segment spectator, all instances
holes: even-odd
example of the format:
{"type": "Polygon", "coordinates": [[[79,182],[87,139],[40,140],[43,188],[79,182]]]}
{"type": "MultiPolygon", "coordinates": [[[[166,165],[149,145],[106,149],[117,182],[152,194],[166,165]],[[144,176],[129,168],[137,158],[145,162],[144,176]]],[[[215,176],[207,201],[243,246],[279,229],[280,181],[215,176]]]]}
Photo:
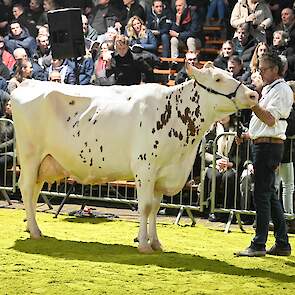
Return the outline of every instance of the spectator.
{"type": "MultiPolygon", "coordinates": [[[[184,82],[190,79],[187,73],[186,68],[184,65],[182,68],[177,74],[175,78],[175,84],[179,84],[184,82]]],[[[190,52],[189,50],[186,54],[185,59],[185,61],[193,66],[197,67],[198,62],[197,55],[195,52],[190,52]]]]}
{"type": "Polygon", "coordinates": [[[49,77],[49,81],[60,83],[62,83],[62,80],[60,72],[56,70],[54,70],[50,73],[49,77]]]}
{"type": "Polygon", "coordinates": [[[228,60],[228,64],[227,69],[232,75],[235,79],[241,82],[246,82],[249,76],[249,72],[245,72],[243,66],[243,62],[241,58],[237,55],[232,55],[228,60]]]}
{"type": "Polygon", "coordinates": [[[15,64],[15,60],[12,54],[10,53],[6,50],[3,36],[0,35],[0,58],[2,61],[10,71],[12,70],[15,64]]]}
{"type": "Polygon", "coordinates": [[[0,35],[1,35],[5,36],[8,32],[8,24],[12,21],[13,17],[12,10],[12,1],[1,1],[0,4],[0,35]]]}
{"type": "Polygon", "coordinates": [[[101,44],[105,41],[110,41],[115,42],[115,39],[118,34],[118,30],[117,30],[113,27],[108,27],[106,33],[98,36],[97,41],[101,44]]]}
{"type": "Polygon", "coordinates": [[[98,33],[97,32],[94,28],[89,25],[88,19],[86,15],[82,14],[82,26],[83,28],[84,38],[92,41],[96,41],[98,37],[98,33]]]}
{"type": "Polygon", "coordinates": [[[109,77],[106,76],[106,70],[107,66],[109,66],[111,61],[112,55],[114,48],[114,43],[110,41],[104,41],[100,46],[100,54],[97,59],[95,63],[94,70],[94,84],[97,85],[104,86],[113,85],[115,81],[114,80],[114,75],[113,75],[109,77]]]}
{"type": "Polygon", "coordinates": [[[5,80],[9,80],[10,78],[10,72],[6,65],[3,62],[1,58],[0,60],[0,76],[4,78],[5,80]]]}
{"type": "Polygon", "coordinates": [[[187,0],[187,5],[192,7],[192,9],[193,9],[197,12],[201,26],[203,26],[205,22],[208,9],[208,6],[210,2],[209,0],[187,0]]]}
{"type": "Polygon", "coordinates": [[[134,16],[129,19],[129,20],[126,27],[126,32],[125,32],[128,38],[129,42],[129,44],[133,51],[133,47],[138,47],[147,51],[155,53],[157,47],[157,43],[156,39],[151,30],[147,29],[142,19],[141,20],[138,16],[134,16]]]}
{"type": "Polygon", "coordinates": [[[44,1],[40,0],[30,0],[29,5],[29,10],[28,14],[30,17],[35,23],[36,27],[39,25],[40,21],[40,19],[44,11],[43,9],[42,2],[44,1]]]}
{"type": "Polygon", "coordinates": [[[249,64],[251,74],[259,70],[259,58],[265,53],[270,51],[270,49],[266,42],[259,42],[256,46],[254,50],[253,55],[250,62],[250,66],[249,64]]]}
{"type": "Polygon", "coordinates": [[[285,31],[288,35],[289,36],[288,45],[289,46],[294,48],[295,46],[295,15],[294,10],[293,10],[290,8],[286,8],[282,10],[281,15],[281,22],[276,29],[277,30],[281,30],[285,31]]]}
{"type": "Polygon", "coordinates": [[[136,58],[129,48],[128,43],[128,39],[126,36],[118,35],[115,42],[115,53],[113,53],[110,65],[106,69],[106,76],[109,77],[114,74],[115,78],[115,84],[120,85],[127,85],[140,84],[142,81],[142,74],[145,74],[147,81],[152,81],[153,77],[153,71],[151,67],[141,58],[136,58]]]}
{"type": "Polygon", "coordinates": [[[255,49],[257,44],[257,41],[250,35],[249,30],[249,26],[247,23],[243,23],[245,24],[238,25],[235,35],[236,35],[232,40],[234,44],[236,53],[238,55],[242,58],[244,66],[246,70],[249,70],[249,65],[255,49]]]}
{"type": "MultiPolygon", "coordinates": [[[[215,200],[218,208],[236,208],[234,199],[235,193],[235,181],[236,175],[238,172],[238,177],[240,176],[244,163],[246,159],[244,145],[239,148],[239,157],[237,158],[237,147],[233,135],[221,135],[217,141],[216,174],[216,196],[215,200]]],[[[213,156],[213,142],[216,137],[226,132],[234,132],[236,129],[236,118],[234,114],[230,116],[227,116],[214,124],[206,135],[206,149],[205,158],[207,169],[205,177],[204,192],[206,198],[210,197],[213,168],[212,166],[213,156]]],[[[226,221],[223,217],[215,215],[210,215],[208,220],[212,222],[219,221],[226,221]]]]}
{"type": "Polygon", "coordinates": [[[170,55],[170,42],[169,31],[172,23],[170,11],[168,9],[164,9],[164,5],[162,0],[153,0],[153,4],[151,9],[148,14],[147,21],[147,28],[151,30],[157,40],[157,45],[162,44],[163,46],[163,51],[162,56],[165,57],[169,57],[170,55]]]}
{"type": "MultiPolygon", "coordinates": [[[[33,68],[32,77],[32,78],[37,80],[46,81],[47,79],[47,74],[40,65],[31,58],[28,58],[28,56],[24,48],[18,48],[14,50],[13,55],[16,61],[18,62],[27,61],[29,60],[31,63],[33,68]]],[[[15,73],[16,69],[16,64],[13,70],[13,73],[15,73]]]]}
{"type": "MultiPolygon", "coordinates": [[[[76,61],[75,62],[72,60],[68,60],[68,64],[75,72],[75,67],[78,67],[78,69],[79,83],[81,85],[89,85],[91,81],[94,70],[94,65],[91,54],[89,50],[86,50],[86,54],[82,57],[78,57],[76,61]]],[[[76,82],[78,85],[77,81],[76,82]]]]}
{"type": "Polygon", "coordinates": [[[19,22],[15,20],[11,23],[9,27],[10,29],[10,33],[6,36],[4,38],[5,45],[8,51],[11,53],[17,48],[23,48],[26,50],[29,57],[32,57],[37,47],[36,41],[33,37],[29,35],[26,29],[22,28],[22,27],[19,22]]]}
{"type": "Polygon", "coordinates": [[[107,28],[109,27],[113,27],[117,29],[118,30],[120,30],[121,26],[120,21],[122,14],[122,12],[117,9],[115,5],[110,2],[110,0],[97,0],[97,4],[94,8],[90,17],[89,18],[91,26],[95,29],[99,36],[100,35],[104,34],[107,32],[107,28]]]}
{"type": "Polygon", "coordinates": [[[279,30],[281,31],[276,31],[273,33],[273,37],[272,44],[270,47],[272,51],[274,51],[279,55],[285,55],[288,59],[289,57],[291,58],[294,54],[294,48],[293,48],[288,45],[289,37],[288,33],[284,32],[286,31],[279,30]]]}
{"type": "Polygon", "coordinates": [[[275,171],[282,159],[287,122],[281,119],[285,119],[289,116],[293,101],[293,92],[282,77],[283,71],[282,60],[275,54],[270,52],[265,54],[260,58],[259,63],[260,72],[265,85],[262,91],[262,97],[256,105],[252,107],[253,114],[250,124],[248,133],[241,136],[253,139],[253,163],[255,172],[254,177],[254,196],[256,211],[256,233],[249,247],[244,250],[234,253],[238,256],[246,256],[250,257],[265,256],[266,254],[282,256],[287,256],[291,255],[291,247],[288,240],[287,229],[282,207],[277,195],[275,188],[275,171]],[[266,251],[266,243],[268,235],[270,217],[272,219],[274,226],[275,245],[266,251]]]}
{"type": "Polygon", "coordinates": [[[121,23],[122,27],[124,28],[126,27],[128,22],[131,17],[136,16],[140,17],[143,21],[145,24],[146,20],[146,14],[143,7],[138,3],[134,0],[123,0],[124,6],[122,14],[121,23]]]}
{"type": "Polygon", "coordinates": [[[14,75],[13,76],[10,80],[8,84],[8,92],[11,94],[13,90],[17,88],[20,84],[22,82],[27,79],[31,79],[32,77],[32,65],[30,61],[26,60],[24,60],[17,64],[16,70],[14,75]]]}
{"type": "Polygon", "coordinates": [[[292,6],[293,0],[268,0],[270,1],[265,1],[268,3],[273,16],[273,25],[276,27],[279,23],[281,21],[281,17],[280,15],[282,10],[287,7],[292,8],[292,6]]]}
{"type": "Polygon", "coordinates": [[[58,71],[61,75],[61,83],[70,84],[74,85],[75,83],[76,85],[76,76],[74,70],[69,64],[68,60],[66,59],[52,59],[52,63],[50,67],[48,69],[48,76],[50,76],[52,71],[58,71]]]}
{"type": "Polygon", "coordinates": [[[1,96],[0,95],[1,100],[4,94],[2,93],[7,91],[7,82],[5,78],[4,80],[4,78],[0,76],[0,94],[1,96]]]}
{"type": "Polygon", "coordinates": [[[265,1],[261,0],[239,0],[235,5],[232,12],[230,20],[231,24],[236,30],[240,24],[248,23],[249,27],[249,33],[259,42],[266,41],[266,30],[272,26],[272,20],[273,22],[272,14],[268,5],[265,1]]]}
{"type": "Polygon", "coordinates": [[[47,35],[38,35],[36,39],[37,43],[37,48],[35,53],[33,57],[36,62],[45,70],[51,65],[52,57],[51,49],[50,48],[49,39],[47,35]]]}
{"type": "MultiPolygon", "coordinates": [[[[7,122],[7,121],[2,120],[1,122],[0,120],[0,141],[1,145],[0,152],[0,182],[2,186],[5,182],[4,181],[4,177],[7,169],[11,168],[13,165],[13,146],[14,142],[13,141],[14,135],[13,126],[12,124],[7,122]]],[[[8,97],[6,101],[4,103],[4,114],[1,118],[6,119],[12,120],[12,116],[11,103],[9,97],[8,97]]],[[[7,178],[6,180],[6,185],[7,183],[7,178]]]]}
{"type": "Polygon", "coordinates": [[[40,17],[38,23],[37,22],[37,27],[43,26],[48,24],[48,17],[47,15],[48,11],[52,10],[56,10],[56,9],[60,8],[57,1],[53,0],[44,0],[43,3],[43,9],[44,11],[40,17]]]}
{"type": "Polygon", "coordinates": [[[24,8],[23,4],[19,3],[13,5],[13,13],[15,20],[17,20],[22,27],[27,29],[30,35],[31,36],[35,38],[37,35],[37,30],[35,21],[28,16],[25,12],[25,8],[24,8]]]}
{"type": "Polygon", "coordinates": [[[224,24],[225,14],[226,9],[227,11],[227,0],[212,0],[209,5],[207,15],[207,19],[206,23],[209,25],[211,22],[215,13],[217,13],[218,17],[217,24],[224,24]]]}
{"type": "Polygon", "coordinates": [[[233,42],[230,40],[226,40],[222,45],[222,47],[219,54],[214,60],[214,65],[224,70],[226,70],[229,57],[233,55],[235,52],[235,50],[233,42]]]}
{"type": "Polygon", "coordinates": [[[195,11],[188,7],[185,0],[175,0],[176,13],[175,18],[169,33],[171,38],[171,57],[175,58],[179,56],[179,45],[187,45],[189,51],[196,52],[197,47],[201,47],[201,43],[197,36],[200,31],[200,23],[197,15],[195,11]]]}
{"type": "Polygon", "coordinates": [[[45,26],[39,26],[38,31],[38,36],[47,36],[49,39],[49,29],[47,25],[43,25],[45,26]]]}
{"type": "Polygon", "coordinates": [[[6,86],[6,90],[3,90],[1,87],[1,76],[0,79],[0,117],[4,116],[5,112],[5,106],[8,100],[10,100],[10,96],[8,92],[6,91],[7,89],[7,83],[6,86]]]}

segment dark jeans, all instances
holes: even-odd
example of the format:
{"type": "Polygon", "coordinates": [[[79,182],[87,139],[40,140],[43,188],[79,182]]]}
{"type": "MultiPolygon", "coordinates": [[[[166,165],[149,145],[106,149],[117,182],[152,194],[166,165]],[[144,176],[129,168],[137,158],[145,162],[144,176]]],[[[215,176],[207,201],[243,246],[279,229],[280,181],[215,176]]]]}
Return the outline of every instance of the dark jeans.
{"type": "Polygon", "coordinates": [[[163,45],[163,51],[162,56],[165,57],[170,57],[170,38],[168,34],[161,34],[161,35],[157,37],[158,44],[159,43],[163,45]]]}
{"type": "Polygon", "coordinates": [[[258,249],[265,249],[265,245],[267,240],[270,217],[272,219],[274,226],[274,233],[277,245],[284,247],[289,247],[287,232],[287,228],[282,207],[275,189],[275,170],[278,166],[282,158],[283,152],[283,144],[275,144],[264,143],[253,145],[254,182],[254,199],[256,210],[256,234],[252,242],[252,247],[258,249]]]}

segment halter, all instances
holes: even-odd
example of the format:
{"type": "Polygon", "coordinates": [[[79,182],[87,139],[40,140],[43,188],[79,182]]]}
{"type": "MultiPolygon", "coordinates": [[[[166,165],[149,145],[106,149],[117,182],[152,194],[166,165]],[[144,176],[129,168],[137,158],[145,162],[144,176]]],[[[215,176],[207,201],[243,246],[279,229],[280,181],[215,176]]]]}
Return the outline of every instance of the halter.
{"type": "Polygon", "coordinates": [[[239,84],[236,89],[236,90],[228,94],[224,94],[219,92],[200,83],[196,80],[195,81],[199,86],[207,91],[207,92],[223,96],[231,100],[234,104],[237,111],[239,110],[237,106],[236,101],[232,100],[236,95],[239,88],[242,84],[242,82],[239,82],[239,84]]]}

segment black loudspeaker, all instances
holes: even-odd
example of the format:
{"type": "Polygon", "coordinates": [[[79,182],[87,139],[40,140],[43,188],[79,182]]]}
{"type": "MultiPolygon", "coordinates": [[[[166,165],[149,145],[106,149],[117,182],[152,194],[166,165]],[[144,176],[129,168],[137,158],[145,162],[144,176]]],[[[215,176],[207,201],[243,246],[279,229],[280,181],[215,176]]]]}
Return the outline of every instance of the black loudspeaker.
{"type": "Polygon", "coordinates": [[[85,55],[85,45],[83,31],[82,27],[81,10],[77,8],[68,8],[64,9],[53,10],[48,12],[48,20],[50,37],[50,41],[53,59],[76,58],[85,55]]]}
{"type": "Polygon", "coordinates": [[[84,3],[84,1],[82,0],[60,0],[60,3],[61,7],[66,8],[81,8],[82,10],[84,3]]]}

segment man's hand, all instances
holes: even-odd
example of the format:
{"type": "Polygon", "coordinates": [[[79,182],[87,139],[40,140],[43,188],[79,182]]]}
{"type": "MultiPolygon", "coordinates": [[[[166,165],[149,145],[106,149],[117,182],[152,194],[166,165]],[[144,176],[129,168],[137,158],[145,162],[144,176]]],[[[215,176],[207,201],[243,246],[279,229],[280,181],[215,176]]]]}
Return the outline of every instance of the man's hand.
{"type": "Polygon", "coordinates": [[[250,139],[250,136],[248,132],[245,132],[241,134],[242,135],[238,137],[238,136],[235,137],[235,141],[237,145],[239,145],[245,141],[250,139]]]}
{"type": "Polygon", "coordinates": [[[256,19],[256,17],[254,13],[251,14],[246,17],[246,22],[254,22],[256,19]]]}
{"type": "Polygon", "coordinates": [[[169,33],[170,36],[173,37],[178,37],[179,35],[179,33],[173,30],[170,30],[169,33]]]}

